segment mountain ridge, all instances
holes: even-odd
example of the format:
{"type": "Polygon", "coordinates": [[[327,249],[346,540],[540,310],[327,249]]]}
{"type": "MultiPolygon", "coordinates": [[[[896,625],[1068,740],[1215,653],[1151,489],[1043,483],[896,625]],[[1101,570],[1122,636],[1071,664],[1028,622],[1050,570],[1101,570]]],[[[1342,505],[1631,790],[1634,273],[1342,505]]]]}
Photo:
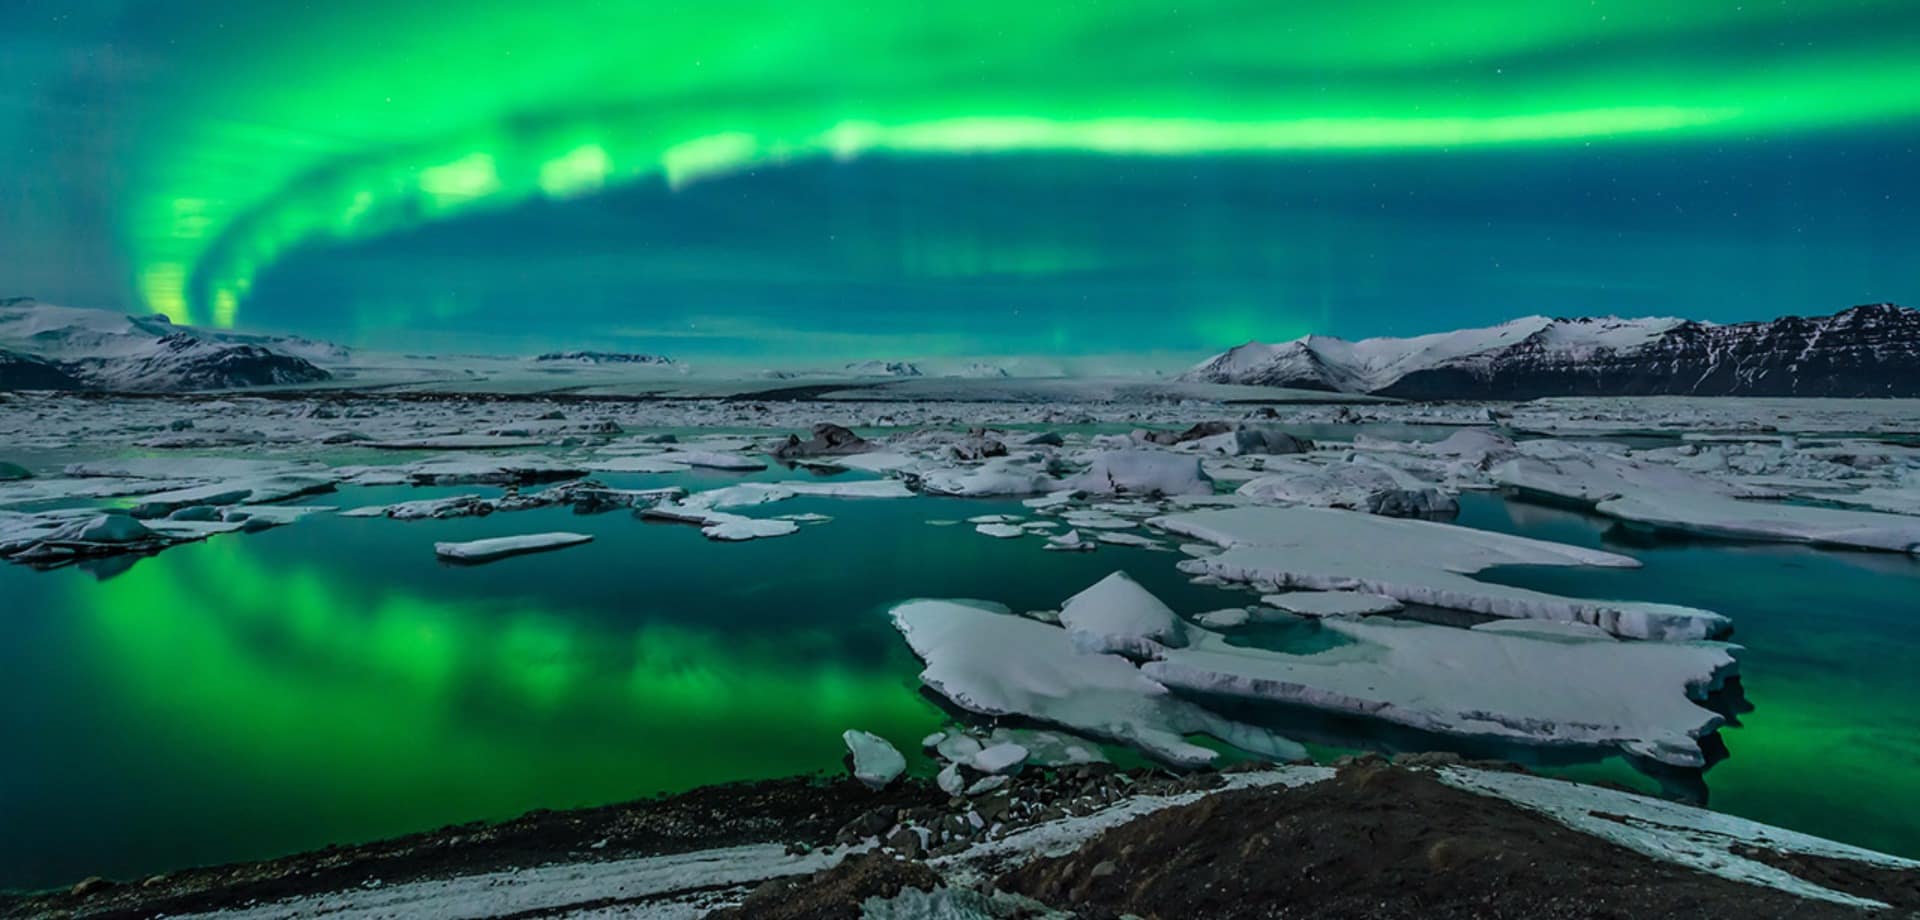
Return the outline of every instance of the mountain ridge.
{"type": "Polygon", "coordinates": [[[1859,305],[1830,315],[1723,324],[1668,317],[1524,317],[1494,326],[1402,338],[1343,339],[1313,334],[1278,344],[1250,342],[1210,357],[1179,376],[1182,381],[1283,387],[1415,399],[1529,399],[1556,396],[1690,395],[1877,397],[1920,396],[1920,311],[1888,303],[1859,305]]]}

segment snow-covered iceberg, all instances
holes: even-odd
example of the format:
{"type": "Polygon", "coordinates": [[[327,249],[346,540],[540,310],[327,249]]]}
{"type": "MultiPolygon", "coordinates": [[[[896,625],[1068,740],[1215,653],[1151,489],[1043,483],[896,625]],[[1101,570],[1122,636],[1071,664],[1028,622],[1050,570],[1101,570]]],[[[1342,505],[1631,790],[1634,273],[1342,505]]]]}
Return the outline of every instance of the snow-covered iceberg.
{"type": "Polygon", "coordinates": [[[1113,450],[1095,454],[1088,470],[1068,482],[1069,487],[1093,494],[1129,494],[1167,496],[1175,495],[1210,494],[1215,490],[1198,457],[1157,450],[1113,450]]]}
{"type": "Polygon", "coordinates": [[[1380,618],[1365,620],[1325,620],[1322,626],[1352,642],[1304,656],[1228,644],[1220,634],[1194,629],[1188,648],[1166,650],[1141,671],[1171,688],[1368,716],[1433,732],[1530,744],[1611,747],[1668,764],[1692,767],[1705,765],[1699,740],[1722,724],[1722,716],[1697,704],[1735,670],[1732,646],[1714,642],[1652,642],[1620,640],[1588,625],[1500,621],[1469,629],[1380,618]]]}
{"type": "Polygon", "coordinates": [[[1152,658],[1168,645],[1178,645],[1184,643],[1182,623],[1169,607],[1123,572],[1116,571],[1092,586],[1068,598],[1061,608],[1059,622],[1069,633],[1077,647],[1087,651],[1115,653],[1134,658],[1152,658]]]}
{"type": "Polygon", "coordinates": [[[1080,652],[1064,628],[1013,615],[1001,606],[945,600],[916,600],[894,606],[891,619],[926,666],[920,681],[965,710],[987,716],[1021,715],[1087,735],[1132,744],[1157,757],[1177,764],[1198,765],[1212,762],[1216,752],[1184,740],[1187,734],[1206,733],[1256,754],[1282,760],[1302,756],[1303,748],[1268,731],[1228,720],[1177,697],[1121,656],[1080,652]]]}
{"type": "Polygon", "coordinates": [[[482,563],[517,555],[554,550],[590,542],[593,538],[589,535],[566,532],[550,532],[535,534],[491,538],[462,542],[438,542],[433,545],[439,558],[466,563],[482,563]]]}
{"type": "Polygon", "coordinates": [[[1731,624],[1723,615],[1695,608],[1657,603],[1572,598],[1477,580],[1469,575],[1499,565],[1575,565],[1620,568],[1638,567],[1637,560],[1615,554],[1435,522],[1304,507],[1245,507],[1193,512],[1154,518],[1151,525],[1222,547],[1219,554],[1182,561],[1181,570],[1232,581],[1295,588],[1360,591],[1390,597],[1398,601],[1502,617],[1592,624],[1618,636],[1651,639],[1704,639],[1726,634],[1731,624]]]}

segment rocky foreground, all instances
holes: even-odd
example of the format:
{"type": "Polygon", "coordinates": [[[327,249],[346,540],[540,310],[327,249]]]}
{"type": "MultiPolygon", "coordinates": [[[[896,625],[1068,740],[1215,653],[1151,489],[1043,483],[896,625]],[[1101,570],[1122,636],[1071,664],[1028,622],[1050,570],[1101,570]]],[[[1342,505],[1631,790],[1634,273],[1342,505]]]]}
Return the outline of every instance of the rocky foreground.
{"type": "Polygon", "coordinates": [[[859,917],[1701,917],[1705,918],[1909,916],[1920,910],[1920,865],[1638,795],[1535,777],[1497,765],[1467,765],[1448,755],[1413,755],[1397,765],[1366,757],[1333,768],[1303,765],[1178,775],[1098,764],[1028,771],[977,795],[948,795],[924,780],[903,780],[876,790],[853,780],[805,778],[703,788],[670,797],[577,811],[535,812],[501,824],[469,824],[362,846],[333,848],[269,861],[186,871],[126,884],[90,878],[67,891],[0,900],[0,917],[309,916],[854,918],[859,917]]]}

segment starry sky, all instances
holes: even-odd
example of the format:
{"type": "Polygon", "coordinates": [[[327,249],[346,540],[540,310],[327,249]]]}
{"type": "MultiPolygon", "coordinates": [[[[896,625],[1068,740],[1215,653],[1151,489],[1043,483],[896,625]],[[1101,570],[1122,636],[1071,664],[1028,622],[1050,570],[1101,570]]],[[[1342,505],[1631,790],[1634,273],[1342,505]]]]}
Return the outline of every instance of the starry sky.
{"type": "Polygon", "coordinates": [[[0,295],[164,314],[185,322],[307,334],[361,346],[511,351],[564,347],[627,348],[717,361],[1035,355],[1097,363],[1198,355],[1254,338],[1414,334],[1535,314],[1662,314],[1735,321],[1920,297],[1920,4],[1905,0],[1507,2],[1503,0],[916,2],[334,0],[330,2],[20,0],[0,5],[0,295]]]}

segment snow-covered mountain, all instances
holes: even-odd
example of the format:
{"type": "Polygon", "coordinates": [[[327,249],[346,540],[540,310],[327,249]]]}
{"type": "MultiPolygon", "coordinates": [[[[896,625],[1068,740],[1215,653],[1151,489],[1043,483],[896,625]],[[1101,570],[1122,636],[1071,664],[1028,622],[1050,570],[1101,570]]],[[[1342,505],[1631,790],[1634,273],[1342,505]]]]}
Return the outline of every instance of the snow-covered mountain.
{"type": "Polygon", "coordinates": [[[595,365],[619,364],[670,366],[675,363],[671,358],[658,355],[638,353],[591,351],[563,351],[546,353],[536,356],[533,360],[537,362],[557,362],[595,365]]]}
{"type": "Polygon", "coordinates": [[[0,308],[0,389],[95,389],[160,392],[292,384],[328,380],[333,375],[313,362],[346,360],[347,351],[335,345],[300,338],[211,331],[173,324],[161,316],[138,317],[109,311],[58,307],[15,298],[0,308]]]}
{"type": "Polygon", "coordinates": [[[1187,381],[1277,386],[1420,399],[1518,399],[1576,395],[1920,396],[1920,311],[1889,304],[1859,306],[1828,316],[1721,325],[1671,318],[1523,318],[1497,326],[1400,339],[1380,338],[1352,341],[1315,335],[1274,345],[1251,342],[1215,356],[1181,375],[1187,381]]]}
{"type": "Polygon", "coordinates": [[[84,388],[85,384],[61,365],[38,357],[0,349],[0,391],[11,390],[67,390],[84,388]]]}
{"type": "Polygon", "coordinates": [[[915,364],[903,361],[885,361],[876,359],[845,364],[842,372],[856,376],[915,377],[924,376],[922,370],[915,364]]]}
{"type": "Polygon", "coordinates": [[[1009,378],[1013,375],[1004,367],[989,363],[975,361],[957,369],[948,376],[978,379],[996,378],[1009,378]]]}

